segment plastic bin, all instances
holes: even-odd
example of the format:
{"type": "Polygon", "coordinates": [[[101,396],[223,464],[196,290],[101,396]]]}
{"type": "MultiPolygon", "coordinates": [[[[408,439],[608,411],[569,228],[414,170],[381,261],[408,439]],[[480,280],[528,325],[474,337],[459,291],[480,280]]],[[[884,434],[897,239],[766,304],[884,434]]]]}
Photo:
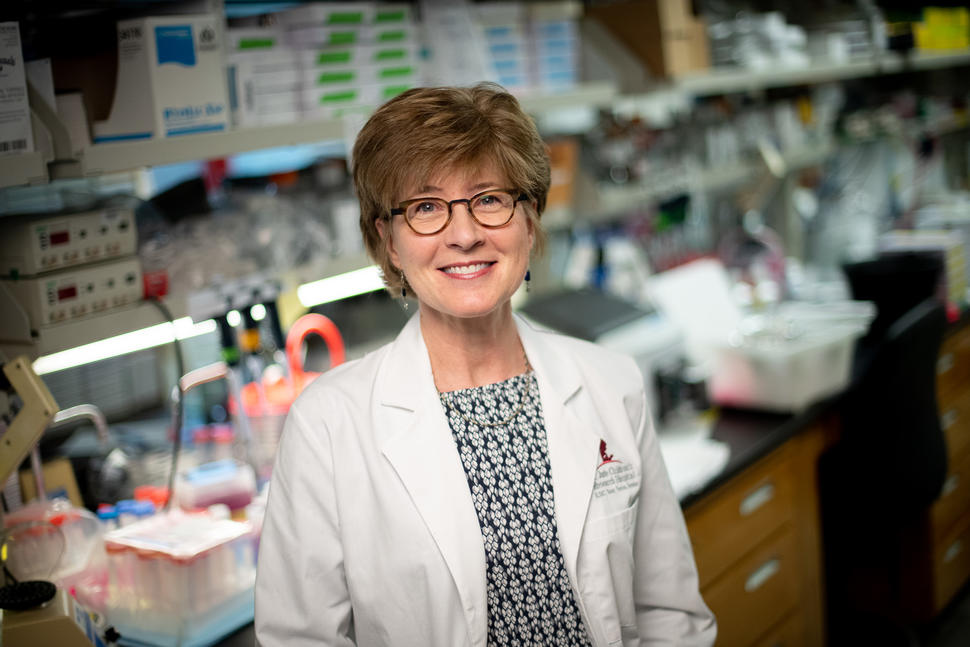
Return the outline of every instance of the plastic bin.
{"type": "Polygon", "coordinates": [[[161,647],[198,647],[212,644],[253,619],[253,589],[255,578],[254,544],[251,525],[247,522],[214,519],[204,514],[186,514],[177,511],[158,515],[105,534],[108,571],[106,616],[121,634],[123,645],[153,645],[161,647]]]}
{"type": "Polygon", "coordinates": [[[781,316],[746,319],[728,339],[712,344],[713,368],[708,384],[708,393],[712,401],[720,405],[784,412],[798,411],[819,400],[845,389],[850,382],[855,343],[866,331],[874,313],[870,303],[859,309],[818,311],[818,316],[811,316],[807,309],[796,318],[781,316]]]}

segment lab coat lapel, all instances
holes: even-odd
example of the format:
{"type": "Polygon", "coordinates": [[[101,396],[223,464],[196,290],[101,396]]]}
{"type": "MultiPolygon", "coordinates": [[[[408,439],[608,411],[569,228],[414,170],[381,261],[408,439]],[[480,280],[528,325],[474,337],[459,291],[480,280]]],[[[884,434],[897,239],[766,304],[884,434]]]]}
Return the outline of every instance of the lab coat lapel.
{"type": "Polygon", "coordinates": [[[382,443],[382,451],[399,476],[435,540],[453,576],[465,613],[473,644],[483,641],[486,633],[485,562],[481,531],[465,475],[434,384],[428,355],[420,330],[419,315],[414,315],[394,343],[378,382],[378,396],[389,420],[394,421],[382,443]]]}
{"type": "Polygon", "coordinates": [[[547,435],[560,543],[568,571],[575,581],[579,547],[595,479],[600,440],[603,436],[600,421],[594,416],[582,415],[578,405],[583,387],[583,377],[571,357],[563,356],[561,349],[550,346],[542,334],[533,329],[530,324],[517,317],[519,332],[527,355],[537,377],[547,435]]]}

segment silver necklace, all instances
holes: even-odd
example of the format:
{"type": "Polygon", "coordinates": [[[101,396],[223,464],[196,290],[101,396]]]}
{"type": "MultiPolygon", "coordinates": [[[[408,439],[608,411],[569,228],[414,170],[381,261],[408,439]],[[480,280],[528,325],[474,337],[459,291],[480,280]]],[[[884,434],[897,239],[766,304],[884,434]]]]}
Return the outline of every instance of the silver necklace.
{"type": "Polygon", "coordinates": [[[527,357],[523,352],[525,363],[525,372],[523,376],[523,385],[518,404],[508,417],[500,421],[494,422],[484,422],[474,417],[470,417],[463,412],[458,406],[454,406],[450,403],[450,399],[446,401],[446,406],[450,409],[455,411],[466,423],[478,425],[484,427],[496,427],[505,426],[517,417],[524,408],[531,390],[531,385],[532,381],[528,375],[532,368],[527,357]]]}

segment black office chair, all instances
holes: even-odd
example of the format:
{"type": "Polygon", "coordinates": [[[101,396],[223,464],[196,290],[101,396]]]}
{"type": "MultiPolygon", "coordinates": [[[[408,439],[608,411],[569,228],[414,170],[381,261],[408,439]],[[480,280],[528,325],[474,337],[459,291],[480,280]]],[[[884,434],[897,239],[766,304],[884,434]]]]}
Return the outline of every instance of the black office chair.
{"type": "Polygon", "coordinates": [[[933,296],[918,303],[888,325],[882,338],[871,339],[867,354],[841,404],[841,441],[819,461],[831,645],[853,644],[912,645],[914,633],[905,623],[906,613],[902,607],[901,572],[903,538],[907,529],[915,526],[940,493],[947,471],[946,448],[936,402],[936,363],[946,324],[945,307],[933,296]]]}

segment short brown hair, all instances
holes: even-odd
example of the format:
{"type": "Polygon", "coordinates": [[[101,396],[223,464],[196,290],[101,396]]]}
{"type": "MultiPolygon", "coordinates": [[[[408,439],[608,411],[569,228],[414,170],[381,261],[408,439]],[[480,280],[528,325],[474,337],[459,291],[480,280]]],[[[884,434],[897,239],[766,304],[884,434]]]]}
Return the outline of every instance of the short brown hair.
{"type": "Polygon", "coordinates": [[[495,163],[511,185],[527,194],[526,212],[533,224],[536,253],[542,253],[544,237],[539,221],[545,208],[550,184],[550,165],[547,150],[532,119],[523,111],[516,98],[495,83],[481,83],[471,87],[433,87],[408,90],[385,103],[369,119],[357,137],[353,151],[353,179],[360,206],[360,226],[367,251],[382,270],[386,285],[395,293],[401,286],[401,279],[390,260],[387,248],[376,227],[377,219],[389,220],[391,211],[410,188],[426,181],[447,167],[495,163]]]}

